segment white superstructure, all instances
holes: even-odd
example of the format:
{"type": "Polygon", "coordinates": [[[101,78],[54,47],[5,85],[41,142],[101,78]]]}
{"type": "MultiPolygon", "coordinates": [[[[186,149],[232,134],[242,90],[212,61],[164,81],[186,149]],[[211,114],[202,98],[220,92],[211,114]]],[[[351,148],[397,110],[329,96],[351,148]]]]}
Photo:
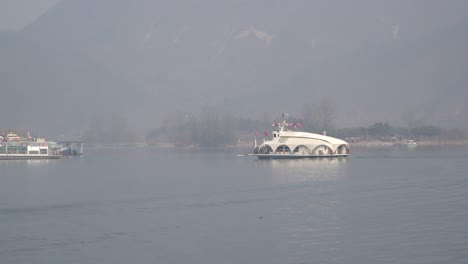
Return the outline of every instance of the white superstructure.
{"type": "Polygon", "coordinates": [[[5,141],[0,143],[0,160],[6,160],[29,159],[57,159],[61,157],[60,151],[60,147],[54,142],[48,141],[41,142],[29,141],[5,141]]]}

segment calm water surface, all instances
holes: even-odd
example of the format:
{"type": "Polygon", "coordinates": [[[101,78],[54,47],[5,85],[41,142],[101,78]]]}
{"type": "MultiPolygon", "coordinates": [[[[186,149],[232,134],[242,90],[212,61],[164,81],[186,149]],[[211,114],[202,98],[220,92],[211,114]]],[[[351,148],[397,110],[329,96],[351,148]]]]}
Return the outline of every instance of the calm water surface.
{"type": "Polygon", "coordinates": [[[435,148],[418,147],[414,149],[400,148],[375,149],[353,148],[351,158],[328,160],[280,160],[264,161],[234,156],[244,150],[202,152],[149,148],[87,148],[85,157],[50,161],[0,161],[0,263],[204,263],[411,263],[468,263],[468,147],[435,148]]]}

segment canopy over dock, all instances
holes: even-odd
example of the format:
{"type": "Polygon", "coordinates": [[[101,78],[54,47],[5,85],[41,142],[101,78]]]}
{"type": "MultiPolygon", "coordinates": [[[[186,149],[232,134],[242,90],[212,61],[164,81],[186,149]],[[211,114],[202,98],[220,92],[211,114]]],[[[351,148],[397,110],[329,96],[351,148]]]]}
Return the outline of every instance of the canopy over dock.
{"type": "Polygon", "coordinates": [[[84,143],[82,142],[73,142],[70,141],[66,142],[60,142],[58,143],[60,147],[60,154],[64,156],[76,156],[83,155],[83,147],[84,143]]]}

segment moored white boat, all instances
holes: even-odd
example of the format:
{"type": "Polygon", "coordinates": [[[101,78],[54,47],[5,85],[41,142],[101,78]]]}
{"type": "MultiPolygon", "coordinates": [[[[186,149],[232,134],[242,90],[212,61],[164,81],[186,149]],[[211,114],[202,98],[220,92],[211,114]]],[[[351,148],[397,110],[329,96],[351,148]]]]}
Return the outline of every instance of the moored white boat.
{"type": "Polygon", "coordinates": [[[408,147],[412,148],[417,146],[417,143],[413,140],[408,140],[407,143],[408,147]]]}
{"type": "Polygon", "coordinates": [[[60,152],[60,148],[55,142],[47,141],[44,139],[40,139],[33,141],[30,138],[26,140],[20,137],[13,133],[9,133],[5,141],[4,137],[0,143],[0,160],[7,160],[30,159],[57,159],[61,157],[60,152]]]}

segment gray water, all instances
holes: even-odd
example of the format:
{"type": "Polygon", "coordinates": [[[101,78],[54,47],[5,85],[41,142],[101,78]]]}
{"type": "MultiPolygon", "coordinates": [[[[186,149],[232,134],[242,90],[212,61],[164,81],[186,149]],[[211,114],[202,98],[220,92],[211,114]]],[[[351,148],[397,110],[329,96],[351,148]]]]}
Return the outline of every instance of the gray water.
{"type": "Polygon", "coordinates": [[[258,160],[236,156],[241,150],[219,151],[195,151],[146,148],[87,148],[84,157],[46,161],[0,161],[0,263],[204,263],[415,263],[468,263],[468,147],[423,148],[419,146],[415,149],[401,148],[375,149],[353,148],[351,157],[344,159],[322,160],[258,160]]]}

